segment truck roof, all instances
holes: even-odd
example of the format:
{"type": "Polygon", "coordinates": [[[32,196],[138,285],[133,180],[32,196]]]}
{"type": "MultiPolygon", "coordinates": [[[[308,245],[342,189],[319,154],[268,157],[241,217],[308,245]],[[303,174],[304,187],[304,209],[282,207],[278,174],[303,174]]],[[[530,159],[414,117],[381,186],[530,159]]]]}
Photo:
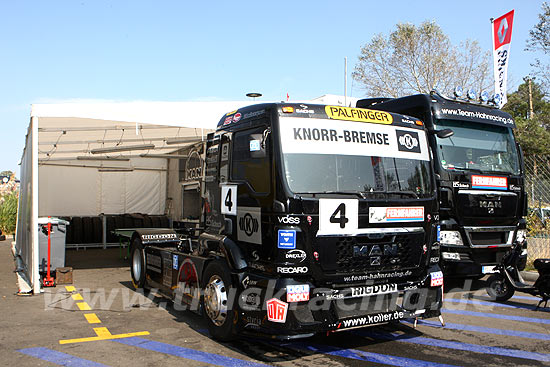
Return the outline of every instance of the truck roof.
{"type": "Polygon", "coordinates": [[[423,122],[416,118],[396,113],[363,108],[326,105],[303,103],[266,103],[248,106],[226,113],[220,120],[217,126],[217,130],[226,130],[244,126],[255,120],[259,119],[276,111],[279,116],[302,118],[311,118],[341,120],[409,127],[420,129],[424,128],[423,122]]]}
{"type": "Polygon", "coordinates": [[[388,110],[404,111],[417,107],[430,107],[436,119],[441,119],[464,120],[475,122],[510,127],[515,129],[515,123],[511,115],[494,106],[469,102],[461,99],[445,97],[435,93],[429,94],[420,94],[396,98],[374,98],[359,100],[356,105],[362,108],[366,108],[370,107],[375,109],[387,111],[388,110]]]}

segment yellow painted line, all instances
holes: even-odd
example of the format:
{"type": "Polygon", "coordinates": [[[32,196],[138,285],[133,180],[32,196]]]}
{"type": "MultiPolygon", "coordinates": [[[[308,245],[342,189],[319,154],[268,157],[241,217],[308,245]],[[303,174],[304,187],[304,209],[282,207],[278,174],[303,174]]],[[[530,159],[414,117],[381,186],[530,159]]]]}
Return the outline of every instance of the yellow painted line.
{"type": "Polygon", "coordinates": [[[99,327],[97,328],[93,328],[98,337],[108,337],[112,335],[108,330],[106,327],[99,327]]]}
{"type": "Polygon", "coordinates": [[[76,290],[74,286],[65,286],[66,290],[69,292],[74,292],[76,290]]]}
{"type": "Polygon", "coordinates": [[[83,300],[83,298],[80,294],[76,293],[78,294],[73,294],[72,297],[73,300],[79,301],[83,300]]]}
{"type": "Polygon", "coordinates": [[[90,306],[85,302],[78,302],[77,305],[81,311],[87,311],[91,310],[90,306]]]}
{"type": "Polygon", "coordinates": [[[88,323],[93,324],[101,323],[101,322],[95,313],[89,313],[84,315],[88,322],[88,323]]]}
{"type": "Polygon", "coordinates": [[[110,332],[108,336],[100,336],[84,338],[73,339],[59,340],[59,344],[66,344],[86,342],[95,341],[107,340],[127,338],[131,337],[140,336],[150,335],[149,331],[141,331],[143,332],[138,332],[122,334],[118,334],[114,335],[110,334],[110,332]]]}

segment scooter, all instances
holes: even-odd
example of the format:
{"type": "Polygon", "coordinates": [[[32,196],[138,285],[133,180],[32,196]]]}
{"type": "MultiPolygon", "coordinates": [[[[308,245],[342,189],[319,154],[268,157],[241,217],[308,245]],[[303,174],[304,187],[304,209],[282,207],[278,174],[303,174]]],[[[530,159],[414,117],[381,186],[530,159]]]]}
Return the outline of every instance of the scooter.
{"type": "Polygon", "coordinates": [[[534,266],[539,275],[537,279],[533,285],[526,284],[522,277],[518,268],[519,261],[524,261],[526,255],[523,251],[522,245],[516,242],[508,253],[503,258],[500,264],[495,267],[496,273],[488,277],[486,290],[490,297],[498,301],[505,301],[511,298],[516,291],[527,293],[541,298],[536,308],[536,311],[544,301],[544,308],[550,299],[550,259],[535,259],[534,266]]]}

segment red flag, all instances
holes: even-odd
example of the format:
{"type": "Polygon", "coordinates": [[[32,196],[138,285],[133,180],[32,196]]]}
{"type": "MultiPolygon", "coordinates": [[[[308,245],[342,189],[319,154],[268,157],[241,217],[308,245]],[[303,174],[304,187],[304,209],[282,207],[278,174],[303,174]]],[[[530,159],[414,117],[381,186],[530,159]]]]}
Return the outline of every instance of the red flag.
{"type": "Polygon", "coordinates": [[[494,65],[495,96],[500,94],[501,100],[498,107],[502,107],[507,101],[507,72],[509,61],[514,9],[506,14],[498,18],[492,22],[493,53],[494,65]]]}
{"type": "Polygon", "coordinates": [[[287,96],[287,101],[289,101],[289,95],[287,92],[286,98],[287,96]]]}

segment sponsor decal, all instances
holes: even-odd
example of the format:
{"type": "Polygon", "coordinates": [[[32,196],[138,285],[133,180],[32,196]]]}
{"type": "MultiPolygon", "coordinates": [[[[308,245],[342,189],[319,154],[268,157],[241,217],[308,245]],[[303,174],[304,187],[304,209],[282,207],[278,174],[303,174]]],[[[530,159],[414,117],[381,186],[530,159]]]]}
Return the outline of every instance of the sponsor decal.
{"type": "Polygon", "coordinates": [[[359,155],[411,159],[429,161],[429,151],[427,147],[426,134],[420,133],[415,128],[403,127],[399,128],[374,124],[365,124],[352,121],[341,121],[335,124],[332,120],[316,118],[299,119],[283,115],[280,119],[280,129],[283,153],[298,154],[329,154],[336,151],[341,155],[359,155]],[[400,131],[403,137],[401,146],[396,131],[400,131]],[[418,145],[407,150],[406,145],[410,144],[415,145],[415,138],[418,145]],[[404,136],[408,134],[410,139],[404,136]]]}
{"type": "Polygon", "coordinates": [[[248,275],[242,280],[242,282],[241,283],[245,289],[249,286],[250,282],[250,279],[248,275]]]}
{"type": "MultiPolygon", "coordinates": [[[[437,225],[437,241],[440,242],[441,238],[441,226],[439,225],[437,225]]],[[[433,247],[431,248],[435,250],[436,248],[435,246],[431,246],[433,247]]],[[[439,246],[437,246],[437,249],[439,249],[439,246]]]]}
{"type": "Polygon", "coordinates": [[[332,326],[336,326],[337,329],[343,328],[354,327],[374,324],[385,323],[392,321],[399,320],[405,318],[406,314],[402,311],[395,311],[391,312],[380,313],[344,320],[332,326]]]}
{"type": "Polygon", "coordinates": [[[453,185],[453,188],[457,188],[466,189],[470,187],[471,186],[467,183],[463,183],[456,181],[454,181],[452,185],[453,185]]]}
{"type": "Polygon", "coordinates": [[[304,266],[300,267],[277,267],[277,272],[283,274],[304,274],[308,272],[308,267],[304,266]]]}
{"type": "Polygon", "coordinates": [[[424,207],[369,207],[369,223],[404,222],[419,222],[424,220],[424,207]]]}
{"type": "Polygon", "coordinates": [[[262,323],[262,319],[258,317],[245,316],[243,319],[246,323],[245,327],[255,326],[257,327],[261,325],[262,323]]]}
{"type": "Polygon", "coordinates": [[[242,297],[243,302],[248,306],[251,306],[256,307],[260,306],[260,295],[256,293],[248,293],[246,294],[242,294],[241,299],[242,297]]]}
{"type": "Polygon", "coordinates": [[[265,114],[265,109],[263,109],[261,110],[244,114],[243,117],[245,119],[261,116],[261,115],[265,114]]]}
{"type": "Polygon", "coordinates": [[[288,303],[289,302],[297,302],[308,301],[310,297],[310,290],[309,285],[305,284],[301,284],[303,285],[288,285],[286,288],[287,294],[286,298],[288,303]]]}
{"type": "Polygon", "coordinates": [[[398,150],[401,151],[410,152],[421,153],[419,142],[418,133],[416,132],[410,131],[396,130],[396,134],[398,143],[398,150]]]}
{"type": "Polygon", "coordinates": [[[147,234],[141,235],[141,239],[144,240],[161,240],[174,239],[178,239],[177,234],[173,233],[163,233],[159,234],[147,234]]]}
{"type": "Polygon", "coordinates": [[[296,247],[296,231],[294,230],[278,230],[278,248],[285,249],[295,249],[296,247]]]}
{"type": "Polygon", "coordinates": [[[232,116],[229,116],[225,118],[223,125],[224,126],[231,124],[233,120],[232,116]]]}
{"type": "Polygon", "coordinates": [[[233,122],[238,122],[241,118],[242,117],[241,113],[236,113],[233,117],[233,122]]]}
{"type": "Polygon", "coordinates": [[[351,287],[351,298],[360,297],[365,297],[375,295],[394,293],[398,291],[397,284],[384,284],[380,285],[376,285],[356,287],[351,287]]]}
{"type": "Polygon", "coordinates": [[[476,175],[472,175],[471,178],[472,184],[472,188],[477,189],[488,189],[507,190],[508,185],[507,184],[507,178],[505,177],[486,176],[476,175]]]}
{"type": "Polygon", "coordinates": [[[514,185],[510,185],[509,188],[509,190],[516,191],[521,191],[521,187],[519,186],[514,185]]]}
{"type": "Polygon", "coordinates": [[[325,111],[328,117],[332,119],[374,123],[383,124],[390,124],[393,122],[393,118],[391,114],[386,112],[364,109],[353,108],[349,107],[333,106],[326,106],[325,111]]]}
{"type": "Polygon", "coordinates": [[[161,273],[161,260],[160,256],[149,254],[146,253],[146,256],[147,268],[156,272],[161,273]]]}
{"type": "Polygon", "coordinates": [[[173,254],[172,257],[172,263],[173,269],[178,270],[179,266],[178,265],[178,255],[173,254]]]}
{"type": "Polygon", "coordinates": [[[278,220],[280,224],[287,224],[296,225],[300,224],[300,218],[298,217],[294,217],[287,215],[288,216],[278,217],[278,220]]]}
{"type": "Polygon", "coordinates": [[[405,271],[397,271],[385,273],[375,273],[360,275],[355,275],[343,277],[344,282],[353,282],[373,280],[382,279],[399,278],[406,277],[412,275],[412,271],[407,270],[405,271]]]}
{"type": "Polygon", "coordinates": [[[202,169],[203,163],[198,151],[194,150],[196,151],[191,152],[189,156],[186,161],[185,168],[185,180],[194,180],[199,179],[202,175],[202,169]]]}
{"type": "Polygon", "coordinates": [[[257,244],[261,244],[261,237],[262,239],[261,230],[261,208],[255,207],[237,207],[237,236],[239,241],[243,241],[257,244]]]}
{"type": "Polygon", "coordinates": [[[294,250],[287,251],[285,255],[285,259],[290,260],[300,260],[297,262],[302,262],[306,259],[307,255],[306,255],[305,251],[298,249],[292,249],[294,250]]]}
{"type": "Polygon", "coordinates": [[[261,145],[259,140],[251,140],[249,144],[249,148],[250,152],[254,152],[262,150],[261,149],[261,145]]]}
{"type": "Polygon", "coordinates": [[[266,269],[265,265],[254,262],[250,262],[252,263],[249,263],[249,267],[255,269],[262,271],[266,271],[266,269]]]}
{"type": "Polygon", "coordinates": [[[404,287],[404,291],[410,290],[414,290],[418,289],[418,285],[409,285],[404,287]]]}
{"type": "Polygon", "coordinates": [[[338,293],[327,294],[325,297],[327,300],[333,300],[342,299],[344,298],[344,294],[343,293],[339,293],[339,291],[335,291],[333,291],[338,293]]]}
{"type": "Polygon", "coordinates": [[[275,298],[266,301],[267,309],[267,317],[268,321],[280,323],[285,323],[287,314],[288,307],[288,303],[287,303],[275,298]]]}
{"type": "Polygon", "coordinates": [[[308,106],[303,104],[300,104],[300,108],[295,109],[296,114],[297,113],[308,114],[313,114],[315,111],[312,109],[308,109],[308,106]]]}
{"type": "Polygon", "coordinates": [[[436,272],[431,272],[430,275],[431,280],[430,285],[432,287],[442,286],[443,284],[443,273],[440,271],[436,272]]]}
{"type": "Polygon", "coordinates": [[[162,275],[163,279],[162,282],[164,286],[172,288],[172,258],[169,254],[164,252],[162,255],[163,271],[162,275]]]}
{"type": "Polygon", "coordinates": [[[200,296],[199,288],[198,283],[198,274],[195,265],[191,259],[187,258],[182,262],[181,270],[180,268],[178,287],[181,290],[183,294],[190,296],[194,298],[199,298],[200,296]]]}
{"type": "Polygon", "coordinates": [[[440,258],[438,257],[431,257],[430,259],[430,263],[434,264],[439,262],[440,258]]]}

